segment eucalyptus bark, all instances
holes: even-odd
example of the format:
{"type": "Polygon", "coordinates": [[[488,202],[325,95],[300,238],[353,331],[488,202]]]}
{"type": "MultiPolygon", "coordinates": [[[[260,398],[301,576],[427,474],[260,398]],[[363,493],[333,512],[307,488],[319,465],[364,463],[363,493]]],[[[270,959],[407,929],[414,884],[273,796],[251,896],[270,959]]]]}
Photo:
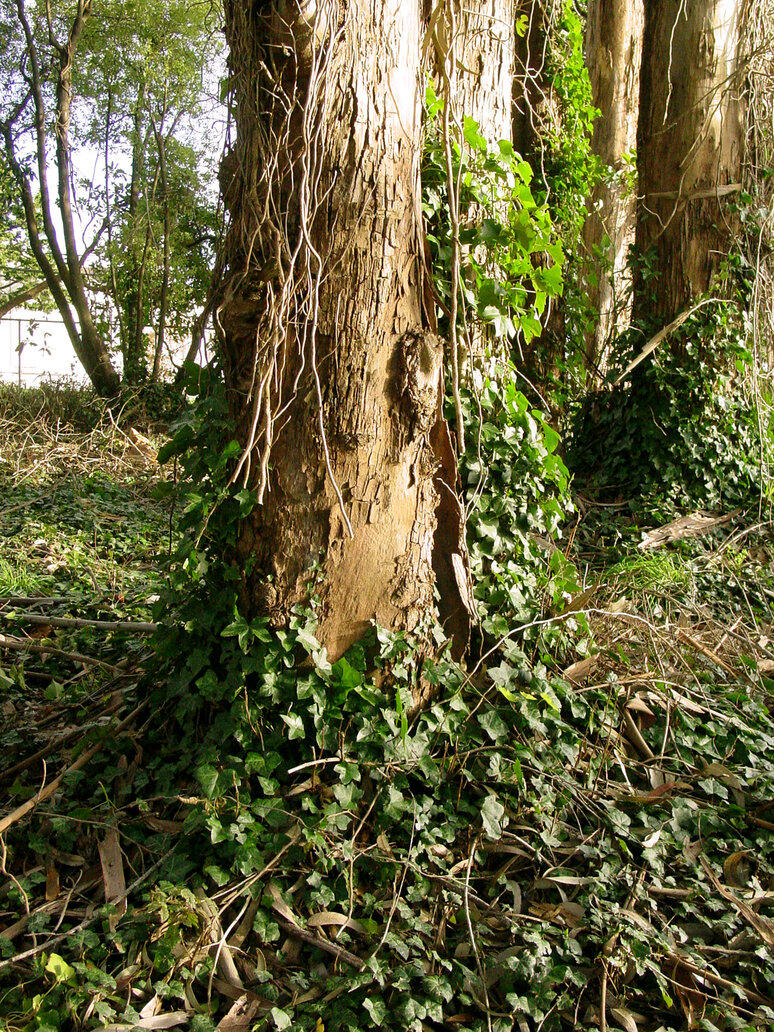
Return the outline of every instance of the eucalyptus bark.
{"type": "Polygon", "coordinates": [[[435,334],[425,261],[419,184],[421,105],[419,0],[331,0],[316,5],[284,2],[260,5],[234,0],[226,3],[226,28],[235,93],[236,145],[220,173],[230,217],[219,318],[231,410],[245,451],[233,474],[256,490],[261,503],[241,523],[235,554],[244,571],[243,604],[281,625],[313,589],[320,600],[318,637],[335,659],[366,631],[372,619],[389,628],[414,631],[432,611],[436,574],[448,606],[456,589],[452,571],[453,539],[459,551],[459,509],[447,511],[455,474],[441,402],[443,344],[435,334]]]}
{"type": "Polygon", "coordinates": [[[679,0],[646,0],[638,136],[639,199],[637,213],[636,244],[640,255],[653,254],[657,278],[648,281],[640,274],[635,285],[635,316],[655,316],[665,324],[698,296],[708,291],[723,259],[731,251],[736,225],[732,207],[741,187],[744,113],[741,97],[740,22],[744,4],[738,0],[694,0],[686,5],[679,0]]]}
{"type": "Polygon", "coordinates": [[[461,114],[472,118],[478,123],[481,134],[491,145],[501,140],[512,141],[512,106],[514,47],[514,12],[515,0],[467,0],[462,5],[461,39],[455,105],[461,114]]]}
{"type": "Polygon", "coordinates": [[[591,274],[588,285],[589,302],[599,313],[598,321],[586,339],[586,352],[589,369],[603,360],[606,347],[628,324],[631,311],[631,286],[627,263],[629,248],[634,242],[636,191],[626,180],[625,157],[636,149],[644,10],[642,0],[592,0],[588,9],[586,43],[586,54],[594,105],[601,113],[595,122],[592,149],[609,171],[597,185],[591,200],[591,210],[583,230],[591,274]]]}

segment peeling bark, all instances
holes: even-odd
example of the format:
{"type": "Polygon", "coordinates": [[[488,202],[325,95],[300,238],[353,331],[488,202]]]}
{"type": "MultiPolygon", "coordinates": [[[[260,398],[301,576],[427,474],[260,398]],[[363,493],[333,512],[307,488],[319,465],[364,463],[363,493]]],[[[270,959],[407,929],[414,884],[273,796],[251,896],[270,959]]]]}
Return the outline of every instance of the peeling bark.
{"type": "Polygon", "coordinates": [[[490,143],[512,139],[512,106],[514,47],[514,0],[468,0],[463,5],[463,22],[457,82],[457,108],[462,114],[473,118],[478,124],[482,135],[490,143]]]}
{"type": "Polygon", "coordinates": [[[334,659],[364,634],[372,620],[392,629],[416,630],[433,609],[433,562],[439,506],[439,441],[446,429],[440,414],[443,349],[423,305],[426,278],[419,182],[421,100],[419,0],[335,0],[317,5],[295,3],[255,4],[233,0],[226,5],[226,28],[236,95],[237,145],[220,173],[231,216],[219,313],[230,404],[245,452],[237,474],[260,492],[263,501],[241,525],[236,553],[244,571],[244,601],[251,612],[265,612],[279,625],[313,588],[320,601],[319,638],[334,659]]]}
{"type": "Polygon", "coordinates": [[[678,0],[646,0],[638,139],[639,193],[636,242],[640,254],[654,249],[658,274],[655,283],[636,282],[635,314],[659,316],[665,324],[694,297],[707,291],[724,256],[729,252],[736,225],[728,202],[735,200],[740,183],[743,142],[743,108],[740,98],[739,24],[743,5],[737,0],[697,0],[686,5],[678,0]]]}
{"type": "MultiPolygon", "coordinates": [[[[586,52],[594,103],[601,113],[595,123],[592,144],[594,152],[613,174],[622,172],[624,155],[635,150],[636,142],[644,11],[641,0],[592,0],[588,10],[586,52]]],[[[636,196],[620,178],[606,178],[597,184],[591,201],[591,210],[584,228],[584,240],[594,274],[588,286],[589,302],[599,313],[599,320],[585,341],[589,369],[599,362],[612,339],[628,325],[631,312],[631,288],[627,264],[629,248],[634,242],[636,196]]]]}

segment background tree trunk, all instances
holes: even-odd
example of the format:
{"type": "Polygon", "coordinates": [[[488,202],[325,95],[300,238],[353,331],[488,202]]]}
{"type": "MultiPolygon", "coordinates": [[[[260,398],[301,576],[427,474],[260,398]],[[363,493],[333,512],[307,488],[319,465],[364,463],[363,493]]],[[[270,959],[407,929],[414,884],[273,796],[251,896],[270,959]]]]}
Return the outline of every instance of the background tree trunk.
{"type": "Polygon", "coordinates": [[[628,325],[631,312],[630,279],[627,272],[628,250],[634,240],[636,193],[622,177],[624,155],[636,149],[644,11],[641,0],[592,0],[588,9],[586,44],[587,61],[595,106],[601,111],[595,123],[592,145],[594,152],[609,169],[609,174],[598,183],[592,198],[592,208],[584,228],[584,238],[592,274],[588,286],[589,301],[599,311],[599,321],[587,338],[586,349],[589,369],[603,359],[604,350],[614,336],[628,325]]]}
{"type": "Polygon", "coordinates": [[[144,339],[145,313],[144,280],[152,234],[149,213],[144,214],[144,244],[140,253],[138,242],[141,230],[140,201],[140,191],[147,140],[143,125],[146,96],[146,82],[142,80],[133,110],[132,153],[131,177],[128,204],[128,244],[130,256],[128,281],[124,294],[126,334],[123,341],[124,379],[129,383],[134,384],[143,381],[147,375],[146,343],[144,339]]]}
{"type": "Polygon", "coordinates": [[[743,107],[740,100],[739,65],[739,29],[742,4],[737,0],[694,0],[686,5],[677,0],[646,0],[638,139],[639,200],[637,213],[636,244],[641,256],[653,248],[657,278],[649,281],[639,273],[635,288],[635,315],[656,315],[665,324],[697,295],[707,291],[722,259],[729,251],[736,225],[728,203],[736,199],[740,186],[743,143],[743,107]]]}
{"type": "Polygon", "coordinates": [[[517,152],[530,161],[538,157],[541,149],[540,132],[542,123],[546,116],[550,86],[547,80],[548,29],[552,19],[555,0],[516,0],[514,14],[515,24],[523,23],[524,28],[514,33],[514,67],[512,85],[512,141],[517,152]]]}
{"type": "MultiPolygon", "coordinates": [[[[443,343],[431,330],[432,309],[423,307],[425,276],[420,197],[420,0],[329,0],[308,11],[304,4],[277,4],[274,13],[242,0],[226,4],[226,27],[236,99],[237,143],[221,174],[231,216],[220,318],[230,401],[245,451],[234,473],[256,489],[261,502],[241,524],[237,552],[245,572],[246,605],[281,623],[319,580],[320,638],[335,659],[358,639],[373,619],[388,628],[414,630],[432,610],[439,456],[450,456],[448,432],[440,414],[443,343]]],[[[451,568],[449,534],[436,567],[451,568]]]]}
{"type": "MultiPolygon", "coordinates": [[[[512,141],[512,107],[514,52],[514,0],[468,0],[461,5],[460,39],[457,51],[459,63],[456,74],[456,94],[453,101],[458,118],[471,117],[478,123],[480,134],[492,148],[502,140],[512,141]]],[[[488,336],[484,322],[477,322],[466,328],[471,361],[476,362],[486,359],[488,336]]],[[[486,256],[482,253],[476,256],[483,261],[486,256]]],[[[476,218],[475,208],[470,214],[476,218]]]]}
{"type": "Polygon", "coordinates": [[[478,123],[481,134],[490,143],[512,139],[512,104],[514,49],[514,0],[466,0],[462,7],[461,45],[459,49],[456,108],[462,115],[471,117],[478,123]]]}

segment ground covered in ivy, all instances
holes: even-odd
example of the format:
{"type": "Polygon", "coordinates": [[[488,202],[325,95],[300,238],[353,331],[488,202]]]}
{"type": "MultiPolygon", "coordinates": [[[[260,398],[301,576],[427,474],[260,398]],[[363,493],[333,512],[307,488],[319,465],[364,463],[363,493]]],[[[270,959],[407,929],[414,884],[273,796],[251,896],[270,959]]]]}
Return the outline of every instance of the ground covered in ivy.
{"type": "Polygon", "coordinates": [[[234,575],[213,563],[218,537],[251,500],[230,497],[205,536],[190,533],[208,514],[230,451],[201,447],[201,424],[184,415],[162,471],[156,463],[154,429],[102,412],[81,426],[69,412],[1,410],[3,512],[0,519],[0,1021],[7,1030],[101,1029],[348,1030],[716,1030],[774,1028],[774,729],[774,531],[768,511],[757,504],[699,513],[661,532],[642,507],[573,495],[550,428],[516,391],[504,395],[509,432],[497,434],[497,386],[484,391],[479,434],[463,466],[482,621],[464,669],[447,659],[442,634],[429,628],[423,645],[380,631],[332,665],[315,640],[314,598],[283,634],[238,615],[234,575]],[[171,492],[178,456],[193,443],[186,489],[171,492]],[[481,439],[497,442],[484,461],[497,489],[480,490],[481,439]],[[435,701],[422,713],[411,709],[416,690],[435,701]],[[518,462],[543,471],[539,489],[518,462]]]}

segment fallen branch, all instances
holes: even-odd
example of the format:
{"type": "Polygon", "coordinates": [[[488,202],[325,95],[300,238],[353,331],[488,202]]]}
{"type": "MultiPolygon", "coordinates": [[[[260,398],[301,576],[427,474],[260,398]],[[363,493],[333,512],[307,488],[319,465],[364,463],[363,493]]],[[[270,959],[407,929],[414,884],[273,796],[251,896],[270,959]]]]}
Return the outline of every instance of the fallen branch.
{"type": "Polygon", "coordinates": [[[689,317],[706,304],[718,302],[719,298],[708,298],[689,309],[681,313],[670,323],[651,338],[640,353],[630,363],[613,384],[617,386],[672,333],[687,321],[689,317]]]}
{"type": "Polygon", "coordinates": [[[686,644],[694,648],[735,680],[747,675],[736,670],[726,662],[712,650],[690,635],[684,630],[680,629],[678,633],[679,638],[686,644]]]}
{"type": "Polygon", "coordinates": [[[16,613],[13,617],[9,614],[0,613],[0,620],[13,623],[18,617],[25,622],[34,624],[72,629],[89,628],[98,628],[105,631],[125,630],[140,633],[153,633],[161,626],[155,623],[138,621],[108,621],[83,618],[46,616],[32,613],[16,613]]]}
{"type": "Polygon", "coordinates": [[[6,635],[0,634],[0,649],[6,648],[16,651],[29,652],[42,655],[52,655],[72,661],[90,665],[98,666],[109,671],[116,676],[124,673],[119,668],[94,657],[79,653],[61,650],[52,646],[37,645],[29,640],[10,637],[6,635]]]}
{"type": "Polygon", "coordinates": [[[351,965],[359,970],[364,970],[366,966],[365,962],[359,957],[342,947],[321,937],[308,932],[290,921],[278,917],[278,923],[285,932],[301,941],[327,952],[351,965]]]}

